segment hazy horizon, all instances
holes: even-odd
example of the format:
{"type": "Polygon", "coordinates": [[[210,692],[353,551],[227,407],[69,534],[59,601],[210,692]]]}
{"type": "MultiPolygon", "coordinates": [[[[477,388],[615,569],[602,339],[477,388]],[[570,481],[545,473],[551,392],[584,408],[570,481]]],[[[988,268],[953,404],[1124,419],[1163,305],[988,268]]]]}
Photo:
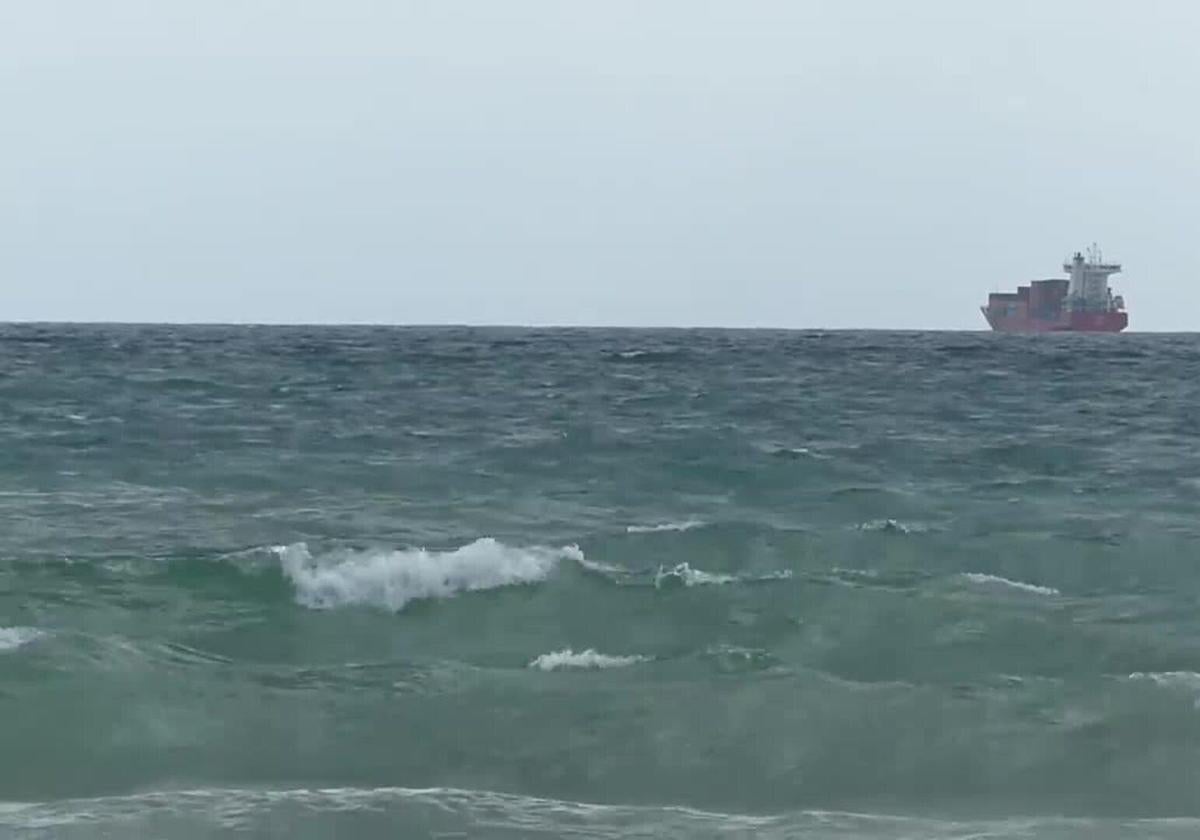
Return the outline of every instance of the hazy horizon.
{"type": "Polygon", "coordinates": [[[436,3],[316,0],[154,4],[145,0],[50,0],[0,9],[0,89],[8,106],[0,161],[0,322],[322,324],[982,330],[986,294],[1061,275],[1062,258],[1095,242],[1126,269],[1112,284],[1128,303],[1133,332],[1181,332],[1198,328],[1200,257],[1192,245],[1200,208],[1200,120],[1186,103],[1200,95],[1199,5],[1165,1],[1143,8],[1072,0],[994,4],[848,2],[638,3],[568,6],[541,0],[436,3]]]}
{"type": "MultiPolygon", "coordinates": [[[[966,334],[995,332],[981,319],[982,326],[921,328],[917,327],[860,327],[850,326],[830,327],[808,326],[748,326],[713,324],[639,324],[567,323],[399,322],[373,321],[200,321],[45,320],[37,319],[0,321],[0,326],[23,327],[105,327],[292,328],[431,330],[469,330],[647,332],[768,332],[966,334]]],[[[1132,327],[1119,333],[1127,335],[1196,335],[1200,330],[1137,329],[1132,327]]],[[[1066,331],[1017,335],[1036,335],[1040,341],[1049,336],[1106,335],[1111,333],[1074,332],[1066,331]]]]}

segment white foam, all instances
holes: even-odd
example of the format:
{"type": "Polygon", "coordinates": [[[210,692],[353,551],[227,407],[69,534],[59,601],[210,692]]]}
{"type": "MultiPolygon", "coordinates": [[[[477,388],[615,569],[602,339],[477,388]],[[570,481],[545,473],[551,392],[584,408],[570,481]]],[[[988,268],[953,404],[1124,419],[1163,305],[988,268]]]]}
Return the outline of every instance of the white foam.
{"type": "Polygon", "coordinates": [[[627,576],[632,573],[627,569],[612,565],[599,562],[586,558],[580,551],[579,556],[569,558],[576,562],[583,570],[607,577],[618,577],[627,576]]]}
{"type": "Polygon", "coordinates": [[[1161,686],[1190,688],[1200,690],[1200,673],[1185,671],[1176,671],[1174,672],[1136,672],[1129,675],[1129,680],[1142,681],[1150,681],[1161,686]]]}
{"type": "Polygon", "coordinates": [[[687,586],[728,584],[736,582],[737,578],[729,575],[709,573],[702,570],[692,568],[684,561],[669,569],[660,567],[655,576],[655,586],[660,587],[672,580],[676,580],[687,586]]]}
{"type": "Polygon", "coordinates": [[[906,534],[923,533],[928,530],[928,526],[918,523],[906,523],[889,518],[865,522],[858,526],[859,530],[865,531],[906,534]]]}
{"type": "Polygon", "coordinates": [[[966,572],[961,576],[974,584],[1000,586],[1045,596],[1054,596],[1060,594],[1059,590],[1051,587],[1042,586],[1025,582],[1011,580],[1003,577],[982,573],[966,572]]]}
{"type": "Polygon", "coordinates": [[[591,648],[577,653],[568,648],[563,650],[541,655],[529,663],[528,667],[544,671],[552,671],[562,669],[603,669],[623,667],[647,661],[647,657],[635,655],[625,656],[600,654],[591,648]]]}
{"type": "Polygon", "coordinates": [[[0,652],[14,650],[44,635],[42,631],[28,627],[0,627],[0,652]]]}
{"type": "Polygon", "coordinates": [[[682,532],[691,530],[697,528],[703,527],[705,523],[698,520],[691,519],[679,522],[671,522],[648,525],[630,525],[626,527],[626,532],[634,534],[673,532],[682,532]]]}
{"type": "Polygon", "coordinates": [[[460,593],[536,583],[548,577],[560,559],[582,560],[583,555],[576,545],[555,549],[541,547],[523,548],[509,547],[491,538],[483,538],[452,551],[433,552],[422,549],[383,551],[345,551],[315,558],[304,543],[274,549],[284,573],[296,588],[296,600],[304,606],[325,609],[348,605],[371,605],[398,611],[414,600],[449,598],[460,593]]]}
{"type": "Polygon", "coordinates": [[[688,563],[684,562],[668,569],[660,566],[655,576],[655,587],[660,588],[666,584],[676,581],[688,587],[694,586],[762,582],[774,580],[785,580],[791,578],[791,572],[786,570],[750,577],[706,572],[699,569],[693,569],[688,563]]]}

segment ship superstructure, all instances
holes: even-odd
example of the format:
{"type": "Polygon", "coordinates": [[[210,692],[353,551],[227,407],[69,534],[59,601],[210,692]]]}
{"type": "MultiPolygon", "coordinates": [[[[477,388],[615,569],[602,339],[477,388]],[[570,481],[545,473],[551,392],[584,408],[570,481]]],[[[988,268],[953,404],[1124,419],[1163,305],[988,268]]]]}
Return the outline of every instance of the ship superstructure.
{"type": "Polygon", "coordinates": [[[1094,244],[1086,254],[1078,252],[1063,263],[1063,270],[1069,277],[1034,281],[1027,286],[1019,286],[1016,292],[992,293],[981,310],[992,330],[1010,332],[1086,331],[1091,332],[1120,332],[1129,324],[1123,297],[1114,295],[1109,285],[1109,276],[1121,272],[1121,264],[1105,262],[1098,248],[1094,244]]]}

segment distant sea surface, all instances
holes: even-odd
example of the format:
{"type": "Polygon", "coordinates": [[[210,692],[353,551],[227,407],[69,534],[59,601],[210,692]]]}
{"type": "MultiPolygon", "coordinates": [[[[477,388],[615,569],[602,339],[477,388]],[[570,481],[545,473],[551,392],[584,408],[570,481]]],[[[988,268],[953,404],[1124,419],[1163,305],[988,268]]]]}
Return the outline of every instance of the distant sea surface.
{"type": "Polygon", "coordinates": [[[0,325],[0,836],[22,838],[271,836],[446,837],[1190,838],[1200,835],[1200,337],[1132,334],[1019,337],[994,334],[0,325]]]}

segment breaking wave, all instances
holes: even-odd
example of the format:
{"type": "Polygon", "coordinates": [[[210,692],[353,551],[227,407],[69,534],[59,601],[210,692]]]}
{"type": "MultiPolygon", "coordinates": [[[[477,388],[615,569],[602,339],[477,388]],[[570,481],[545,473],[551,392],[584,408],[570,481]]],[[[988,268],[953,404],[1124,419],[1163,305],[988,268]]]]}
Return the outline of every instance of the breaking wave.
{"type": "Polygon", "coordinates": [[[1143,819],[1020,816],[990,819],[950,819],[820,810],[787,811],[771,815],[729,813],[678,806],[599,804],[466,789],[378,787],[235,788],[230,787],[152,791],[118,796],[38,802],[18,802],[0,806],[0,833],[39,837],[52,836],[377,836],[380,824],[390,827],[389,836],[623,838],[634,836],[695,840],[742,837],[782,840],[798,837],[820,837],[829,840],[874,840],[990,838],[994,840],[1028,840],[1031,836],[1074,840],[1119,837],[1151,837],[1170,840],[1196,837],[1200,821],[1191,817],[1143,819]]]}
{"type": "Polygon", "coordinates": [[[761,582],[790,579],[792,575],[790,571],[786,570],[755,576],[747,576],[712,573],[693,568],[684,561],[670,568],[660,567],[655,575],[654,584],[656,588],[674,585],[688,586],[718,585],[761,582]]]}
{"type": "Polygon", "coordinates": [[[632,534],[672,532],[683,532],[703,527],[705,523],[699,520],[691,519],[679,522],[672,522],[648,525],[630,525],[626,527],[626,532],[632,534]]]}
{"type": "Polygon", "coordinates": [[[771,455],[783,459],[797,459],[806,458],[823,459],[826,457],[813,452],[809,447],[796,446],[794,447],[782,446],[767,447],[766,452],[771,455]]]}
{"type": "Polygon", "coordinates": [[[868,521],[859,525],[857,529],[867,532],[878,532],[900,534],[906,535],[910,534],[923,533],[929,530],[928,526],[920,523],[907,523],[889,518],[868,521]]]}
{"type": "Polygon", "coordinates": [[[730,584],[738,581],[735,576],[723,574],[715,574],[692,568],[688,563],[684,562],[670,568],[660,567],[655,576],[655,586],[661,588],[666,585],[679,584],[686,586],[730,584]]]}
{"type": "Polygon", "coordinates": [[[563,669],[603,669],[623,667],[647,661],[647,657],[635,655],[624,656],[600,654],[593,649],[589,649],[576,653],[569,648],[559,651],[541,655],[529,663],[529,668],[545,671],[553,671],[563,669]]]}
{"type": "Polygon", "coordinates": [[[547,578],[561,559],[583,560],[582,552],[575,545],[554,549],[541,547],[523,548],[510,547],[490,538],[483,538],[451,551],[437,552],[420,549],[360,551],[341,551],[317,557],[302,543],[275,548],[282,571],[295,588],[297,602],[310,608],[325,609],[348,605],[368,605],[398,611],[414,600],[450,598],[460,593],[510,586],[534,584],[547,578]]]}
{"type": "Polygon", "coordinates": [[[1060,594],[1059,590],[1053,588],[1020,581],[1015,581],[1002,577],[983,573],[968,572],[962,573],[961,577],[972,583],[979,585],[1004,587],[1044,596],[1055,596],[1060,594]]]}
{"type": "Polygon", "coordinates": [[[669,349],[665,348],[652,350],[644,349],[630,349],[609,354],[608,358],[612,361],[626,363],[644,363],[667,362],[683,358],[685,352],[680,349],[669,349]]]}
{"type": "Polygon", "coordinates": [[[1129,680],[1140,681],[1150,681],[1160,686],[1169,687],[1186,688],[1200,690],[1200,673],[1185,671],[1176,671],[1172,672],[1136,672],[1129,675],[1129,680]]]}
{"type": "Polygon", "coordinates": [[[638,572],[614,565],[604,563],[585,557],[581,552],[579,556],[572,558],[582,570],[613,582],[623,583],[638,576],[638,572]]]}
{"type": "Polygon", "coordinates": [[[1191,696],[1193,708],[1200,710],[1200,673],[1188,671],[1175,671],[1171,672],[1136,672],[1129,675],[1129,679],[1133,681],[1148,681],[1159,687],[1170,690],[1181,691],[1191,696]]]}
{"type": "Polygon", "coordinates": [[[0,627],[0,652],[12,651],[44,635],[42,631],[28,627],[0,627]]]}

